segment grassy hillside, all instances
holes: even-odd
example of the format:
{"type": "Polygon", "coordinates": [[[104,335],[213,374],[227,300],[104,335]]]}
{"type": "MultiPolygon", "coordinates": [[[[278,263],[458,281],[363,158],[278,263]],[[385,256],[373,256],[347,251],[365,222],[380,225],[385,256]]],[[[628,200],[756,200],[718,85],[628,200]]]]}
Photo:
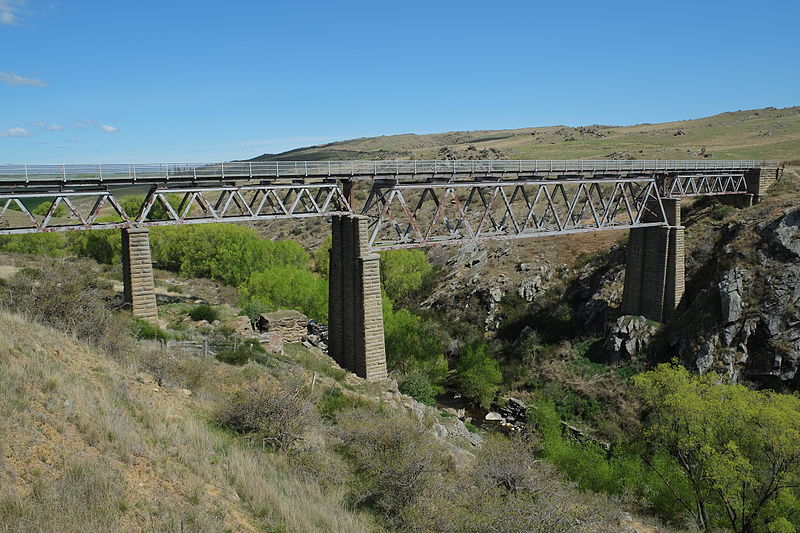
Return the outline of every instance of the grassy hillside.
{"type": "Polygon", "coordinates": [[[293,150],[276,155],[264,154],[252,160],[306,160],[480,158],[498,159],[690,159],[708,157],[723,159],[735,158],[789,160],[800,158],[800,106],[782,109],[771,108],[730,112],[698,119],[656,124],[642,124],[622,127],[601,125],[578,127],[555,126],[504,130],[469,131],[424,135],[405,134],[356,139],[293,150]]]}
{"type": "Polygon", "coordinates": [[[344,489],[323,491],[318,484],[301,478],[282,455],[262,453],[231,435],[213,428],[208,416],[214,381],[226,388],[255,377],[253,369],[197,362],[195,383],[189,383],[185,373],[183,386],[193,385],[194,393],[175,387],[161,387],[129,365],[115,363],[84,344],[15,315],[0,311],[0,520],[0,531],[285,531],[372,531],[369,521],[343,506],[344,489]]]}

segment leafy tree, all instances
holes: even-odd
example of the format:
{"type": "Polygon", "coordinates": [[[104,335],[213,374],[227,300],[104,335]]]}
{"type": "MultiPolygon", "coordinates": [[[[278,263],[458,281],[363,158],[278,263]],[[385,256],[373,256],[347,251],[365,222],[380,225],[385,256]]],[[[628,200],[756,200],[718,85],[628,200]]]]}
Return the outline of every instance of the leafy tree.
{"type": "Polygon", "coordinates": [[[675,458],[691,488],[691,498],[680,497],[681,502],[703,528],[725,525],[734,531],[743,533],[770,528],[777,531],[786,530],[790,518],[779,500],[800,485],[800,398],[767,391],[752,391],[741,385],[718,384],[716,375],[693,376],[684,367],[662,364],[652,371],[633,377],[651,413],[644,433],[655,450],[664,450],[675,458]]]}
{"type": "MultiPolygon", "coordinates": [[[[42,217],[46,216],[52,204],[52,200],[46,200],[41,203],[34,208],[31,212],[34,215],[42,217]]],[[[67,210],[66,206],[61,202],[58,207],[54,210],[53,217],[59,218],[67,216],[67,210]]]]}
{"type": "Polygon", "coordinates": [[[239,286],[239,292],[242,299],[245,303],[258,302],[269,310],[286,309],[295,309],[305,314],[309,317],[323,322],[327,322],[327,302],[328,290],[326,281],[314,273],[291,266],[275,266],[252,274],[246,282],[239,286]]]}
{"type": "MultiPolygon", "coordinates": [[[[86,257],[91,258],[100,263],[107,264],[114,264],[121,261],[122,245],[121,231],[114,229],[102,230],[68,232],[67,236],[67,241],[69,250],[80,257],[86,257]]],[[[108,222],[112,221],[114,217],[104,217],[98,219],[98,222],[108,222]]]]}
{"type": "Polygon", "coordinates": [[[478,405],[484,408],[488,408],[497,392],[502,379],[502,375],[498,363],[491,355],[488,345],[484,342],[478,342],[467,347],[455,367],[458,384],[462,393],[478,405]]]}
{"type": "Polygon", "coordinates": [[[433,322],[422,318],[403,308],[395,312],[390,298],[384,295],[383,302],[384,328],[388,370],[402,373],[401,385],[413,396],[420,401],[431,403],[433,398],[444,391],[441,385],[448,375],[448,366],[444,354],[446,343],[441,329],[433,322]]]}
{"type": "Polygon", "coordinates": [[[432,274],[433,268],[428,261],[424,252],[420,250],[392,250],[381,253],[381,267],[383,287],[389,297],[394,301],[401,300],[410,293],[417,291],[421,288],[426,278],[432,274]]]}
{"type": "Polygon", "coordinates": [[[328,235],[320,245],[313,253],[314,269],[324,277],[328,279],[330,264],[330,250],[332,246],[332,236],[328,235]]]}
{"type": "Polygon", "coordinates": [[[154,261],[165,268],[189,277],[208,277],[233,286],[246,282],[253,273],[275,266],[293,266],[299,269],[306,269],[310,257],[295,241],[272,241],[260,238],[254,230],[244,227],[226,224],[208,224],[161,228],[155,228],[152,232],[152,252],[154,261]]]}

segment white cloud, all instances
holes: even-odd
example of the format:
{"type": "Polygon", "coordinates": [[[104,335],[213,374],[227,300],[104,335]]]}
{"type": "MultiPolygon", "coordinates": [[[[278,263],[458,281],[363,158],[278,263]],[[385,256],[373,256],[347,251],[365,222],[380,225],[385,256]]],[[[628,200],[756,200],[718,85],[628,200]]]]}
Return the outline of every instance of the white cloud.
{"type": "Polygon", "coordinates": [[[102,124],[101,126],[100,124],[100,129],[107,133],[114,134],[112,133],[117,133],[119,130],[115,127],[110,125],[102,124]]]}
{"type": "Polygon", "coordinates": [[[19,127],[15,127],[0,132],[0,137],[26,137],[30,136],[30,131],[24,128],[19,127]]]}
{"type": "Polygon", "coordinates": [[[45,127],[45,124],[41,122],[36,122],[31,125],[34,127],[40,128],[45,127]]]}
{"type": "Polygon", "coordinates": [[[40,79],[34,78],[29,78],[13,73],[0,71],[0,82],[2,82],[10,85],[21,86],[26,86],[47,87],[46,83],[40,79]]]}
{"type": "Polygon", "coordinates": [[[0,25],[18,25],[20,21],[19,16],[21,12],[27,3],[26,0],[0,0],[0,25]]]}
{"type": "Polygon", "coordinates": [[[62,126],[54,124],[49,126],[46,128],[50,131],[61,131],[64,129],[63,126],[62,126]]]}

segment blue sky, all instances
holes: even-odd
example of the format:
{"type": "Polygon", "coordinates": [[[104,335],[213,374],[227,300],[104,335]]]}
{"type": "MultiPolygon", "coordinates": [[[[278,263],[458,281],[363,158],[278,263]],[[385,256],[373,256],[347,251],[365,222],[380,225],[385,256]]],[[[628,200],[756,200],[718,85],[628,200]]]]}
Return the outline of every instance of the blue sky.
{"type": "Polygon", "coordinates": [[[552,125],[627,124],[695,118],[729,110],[800,105],[800,2],[796,0],[749,2],[726,1],[550,2],[524,1],[289,2],[0,0],[0,163],[211,161],[253,157],[258,154],[362,136],[552,125]]]}

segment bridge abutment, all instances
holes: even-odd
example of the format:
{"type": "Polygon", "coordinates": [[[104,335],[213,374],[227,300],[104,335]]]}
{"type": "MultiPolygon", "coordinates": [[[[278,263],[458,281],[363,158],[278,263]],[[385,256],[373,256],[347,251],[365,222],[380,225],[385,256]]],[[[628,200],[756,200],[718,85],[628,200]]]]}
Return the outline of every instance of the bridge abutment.
{"type": "Polygon", "coordinates": [[[368,242],[368,218],[359,216],[333,216],[331,220],[332,228],[332,245],[330,253],[329,284],[329,353],[339,365],[368,380],[379,380],[387,376],[380,281],[380,257],[371,251],[368,242]]]}
{"type": "Polygon", "coordinates": [[[649,319],[661,322],[668,320],[680,303],[685,287],[684,228],[680,223],[680,199],[662,199],[669,226],[638,228],[631,229],[627,257],[622,306],[622,313],[627,314],[644,316],[649,319]]]}
{"type": "Polygon", "coordinates": [[[131,310],[134,316],[155,324],[158,320],[149,235],[149,230],[145,228],[131,228],[122,230],[122,255],[124,294],[124,300],[131,310]]]}
{"type": "Polygon", "coordinates": [[[758,203],[761,199],[767,195],[767,191],[775,182],[779,178],[780,169],[777,165],[773,163],[774,166],[764,166],[752,169],[746,174],[747,188],[749,193],[753,195],[754,202],[758,203]]]}

